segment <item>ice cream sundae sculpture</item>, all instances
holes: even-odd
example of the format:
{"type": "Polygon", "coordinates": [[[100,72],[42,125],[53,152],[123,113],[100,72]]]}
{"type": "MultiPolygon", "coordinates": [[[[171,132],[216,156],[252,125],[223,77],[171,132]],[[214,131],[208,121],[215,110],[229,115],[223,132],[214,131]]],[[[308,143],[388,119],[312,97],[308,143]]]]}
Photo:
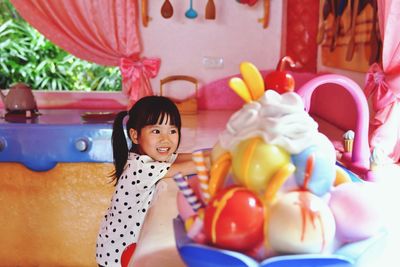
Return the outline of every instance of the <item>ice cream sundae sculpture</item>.
{"type": "Polygon", "coordinates": [[[363,182],[354,183],[343,169],[336,164],[336,155],[334,147],[327,137],[318,131],[318,125],[305,111],[301,97],[291,90],[281,94],[274,90],[263,90],[268,84],[254,65],[248,62],[243,62],[240,67],[242,78],[237,77],[230,79],[229,86],[246,102],[242,108],[231,116],[224,131],[220,134],[218,143],[212,148],[211,155],[212,164],[210,170],[206,170],[201,151],[195,151],[192,156],[198,167],[198,185],[177,174],[175,179],[181,189],[178,195],[178,207],[187,235],[195,242],[218,248],[237,251],[259,260],[281,254],[330,253],[340,244],[361,240],[372,236],[380,229],[379,208],[373,196],[371,185],[363,182]]]}

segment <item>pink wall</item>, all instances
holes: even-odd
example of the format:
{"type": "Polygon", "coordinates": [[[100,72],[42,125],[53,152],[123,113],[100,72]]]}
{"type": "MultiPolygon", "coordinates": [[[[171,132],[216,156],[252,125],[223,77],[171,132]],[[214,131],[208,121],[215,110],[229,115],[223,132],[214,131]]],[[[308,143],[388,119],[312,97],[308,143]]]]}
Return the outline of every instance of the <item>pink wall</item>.
{"type": "MultiPolygon", "coordinates": [[[[186,18],[184,14],[189,7],[189,0],[170,0],[174,10],[173,16],[165,20],[160,13],[161,7],[164,1],[149,1],[149,15],[151,19],[147,27],[140,25],[143,48],[142,56],[159,56],[162,60],[159,75],[151,81],[155,93],[159,93],[159,80],[169,75],[183,74],[198,77],[201,86],[216,80],[239,73],[239,64],[243,61],[250,61],[260,69],[265,70],[274,69],[282,54],[286,53],[292,56],[304,65],[304,57],[315,57],[318,51],[306,54],[309,49],[318,50],[317,44],[312,45],[311,40],[304,41],[308,38],[289,39],[305,25],[300,23],[310,23],[315,21],[314,31],[316,31],[318,20],[318,1],[312,0],[304,1],[294,0],[270,1],[270,21],[268,29],[263,29],[261,24],[256,21],[264,16],[263,1],[259,0],[254,6],[243,5],[234,0],[214,1],[216,6],[216,20],[206,20],[204,14],[207,0],[193,0],[193,7],[198,13],[198,18],[191,20],[186,18]],[[222,68],[207,68],[203,63],[204,57],[222,58],[224,62],[222,68]],[[287,19],[291,19],[285,30],[287,19]],[[310,20],[310,16],[317,19],[310,20]]],[[[318,61],[316,65],[317,72],[328,72],[346,75],[354,80],[362,87],[365,74],[326,67],[321,64],[319,55],[317,55],[318,61]]],[[[178,93],[183,99],[186,95],[182,91],[178,93]]],[[[302,31],[306,36],[311,33],[302,31]]]]}
{"type": "Polygon", "coordinates": [[[207,0],[193,0],[193,7],[198,13],[198,17],[192,20],[185,17],[184,13],[189,7],[189,0],[170,0],[174,10],[173,16],[169,19],[164,19],[159,12],[164,1],[149,1],[149,16],[152,18],[146,28],[141,25],[141,34],[144,49],[142,55],[150,57],[154,56],[162,58],[162,63],[159,74],[152,82],[153,90],[158,93],[159,87],[159,80],[168,75],[184,74],[197,77],[200,82],[200,86],[210,82],[239,72],[239,64],[243,61],[250,61],[261,69],[270,69],[275,67],[280,57],[282,18],[282,1],[271,1],[271,12],[269,28],[264,29],[258,19],[263,17],[263,1],[259,1],[253,6],[244,5],[232,0],[214,1],[216,8],[216,20],[206,20],[204,14],[207,0]],[[222,68],[207,68],[203,64],[203,57],[222,58],[224,62],[222,68]]]}

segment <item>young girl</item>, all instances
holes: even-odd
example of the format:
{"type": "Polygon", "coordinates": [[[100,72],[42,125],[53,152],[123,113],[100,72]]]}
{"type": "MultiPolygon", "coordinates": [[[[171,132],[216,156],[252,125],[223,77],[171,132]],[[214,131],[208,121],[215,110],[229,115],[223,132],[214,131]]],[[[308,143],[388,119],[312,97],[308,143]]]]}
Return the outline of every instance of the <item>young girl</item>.
{"type": "Polygon", "coordinates": [[[101,225],[96,244],[96,258],[99,266],[126,266],[136,246],[142,225],[154,195],[157,182],[162,178],[171,177],[180,171],[183,175],[196,173],[195,165],[190,154],[176,154],[181,138],[181,120],[179,112],[175,104],[166,97],[156,96],[150,96],[140,99],[128,112],[122,111],[116,116],[113,127],[112,140],[114,162],[115,170],[112,176],[115,181],[115,190],[111,203],[101,225]],[[126,115],[130,115],[126,124],[126,132],[132,144],[129,151],[123,127],[123,120],[126,115]]]}

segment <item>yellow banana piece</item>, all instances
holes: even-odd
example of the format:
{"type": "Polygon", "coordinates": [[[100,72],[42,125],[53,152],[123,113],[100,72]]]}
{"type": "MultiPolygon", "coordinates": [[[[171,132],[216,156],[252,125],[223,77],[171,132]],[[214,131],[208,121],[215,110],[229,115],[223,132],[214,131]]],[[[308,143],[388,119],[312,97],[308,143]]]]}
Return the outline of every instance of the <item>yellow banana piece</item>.
{"type": "Polygon", "coordinates": [[[281,187],[285,182],[294,172],[296,168],[293,164],[289,162],[289,163],[286,164],[272,177],[268,183],[265,194],[265,200],[267,204],[271,204],[272,202],[275,198],[276,194],[281,187]]]}
{"type": "Polygon", "coordinates": [[[210,197],[213,197],[218,191],[224,185],[225,179],[229,171],[231,166],[232,158],[229,152],[227,152],[223,154],[216,160],[216,162],[212,164],[210,172],[209,187],[209,191],[210,197]]]}
{"type": "Polygon", "coordinates": [[[265,86],[264,84],[264,80],[260,72],[257,68],[256,66],[249,62],[242,62],[240,65],[240,71],[242,75],[244,81],[247,86],[247,87],[250,92],[251,98],[252,100],[256,100],[260,98],[264,93],[265,86]]]}
{"type": "Polygon", "coordinates": [[[275,198],[276,194],[281,187],[285,182],[294,172],[296,168],[293,164],[289,162],[285,165],[272,177],[268,183],[265,194],[265,205],[266,203],[264,214],[264,236],[267,238],[264,238],[264,246],[266,249],[270,249],[269,238],[268,240],[269,232],[269,226],[268,228],[269,223],[270,209],[271,205],[275,198]]]}
{"type": "Polygon", "coordinates": [[[236,77],[229,79],[229,85],[233,91],[247,103],[251,102],[252,100],[251,94],[250,93],[245,83],[241,78],[236,77]]]}

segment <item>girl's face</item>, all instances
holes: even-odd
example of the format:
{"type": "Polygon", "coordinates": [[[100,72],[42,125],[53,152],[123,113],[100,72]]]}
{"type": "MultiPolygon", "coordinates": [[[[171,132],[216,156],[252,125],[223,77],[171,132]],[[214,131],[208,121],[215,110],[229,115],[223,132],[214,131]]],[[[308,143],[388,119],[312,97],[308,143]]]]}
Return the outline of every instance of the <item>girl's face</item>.
{"type": "Polygon", "coordinates": [[[158,124],[145,126],[145,127],[141,129],[140,134],[134,129],[130,129],[130,133],[131,139],[134,143],[138,145],[140,154],[145,154],[158,161],[167,161],[172,154],[177,150],[179,139],[179,133],[177,127],[169,124],[169,117],[163,122],[158,122],[158,124]]]}

